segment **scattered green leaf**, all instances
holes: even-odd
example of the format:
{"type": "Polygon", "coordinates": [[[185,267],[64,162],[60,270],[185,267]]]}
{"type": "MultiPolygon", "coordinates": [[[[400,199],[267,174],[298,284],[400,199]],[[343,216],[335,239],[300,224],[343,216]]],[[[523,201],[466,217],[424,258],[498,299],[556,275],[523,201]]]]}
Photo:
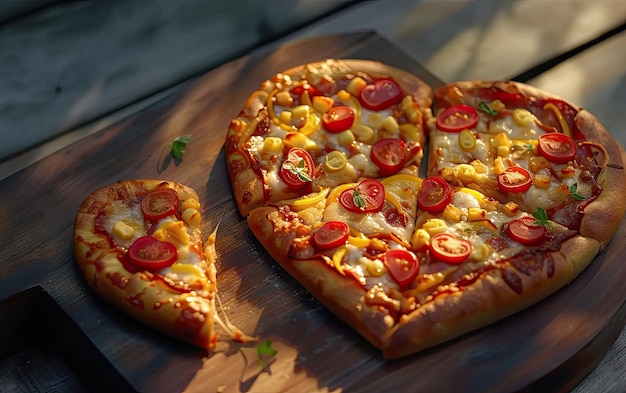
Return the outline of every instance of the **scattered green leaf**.
{"type": "Polygon", "coordinates": [[[486,103],[482,101],[478,104],[478,108],[482,111],[488,114],[493,116],[498,114],[498,111],[497,111],[492,108],[486,103]]]}
{"type": "Polygon", "coordinates": [[[361,208],[361,209],[365,208],[366,204],[366,200],[365,199],[361,194],[358,189],[355,189],[353,195],[353,201],[356,207],[361,208]]]}
{"type": "Polygon", "coordinates": [[[265,357],[271,357],[277,354],[277,350],[273,349],[271,345],[272,345],[272,341],[268,339],[257,346],[257,352],[259,360],[259,361],[264,368],[266,367],[265,357]]]}
{"type": "Polygon", "coordinates": [[[297,165],[290,161],[286,161],[283,165],[285,169],[297,176],[301,181],[306,182],[311,182],[312,178],[308,175],[305,161],[302,159],[299,160],[297,165]]]}
{"type": "Polygon", "coordinates": [[[569,191],[573,199],[577,200],[578,201],[582,201],[586,199],[585,197],[577,193],[577,183],[575,183],[570,186],[569,191]]]}
{"type": "Polygon", "coordinates": [[[186,147],[189,142],[191,138],[191,135],[183,135],[185,136],[180,136],[174,139],[171,146],[170,155],[174,157],[174,158],[178,160],[182,160],[186,149],[186,147]]]}
{"type": "Polygon", "coordinates": [[[550,222],[546,211],[542,208],[537,208],[537,210],[533,215],[533,216],[536,220],[534,224],[537,225],[541,225],[545,227],[549,230],[552,230],[552,226],[550,222]]]}

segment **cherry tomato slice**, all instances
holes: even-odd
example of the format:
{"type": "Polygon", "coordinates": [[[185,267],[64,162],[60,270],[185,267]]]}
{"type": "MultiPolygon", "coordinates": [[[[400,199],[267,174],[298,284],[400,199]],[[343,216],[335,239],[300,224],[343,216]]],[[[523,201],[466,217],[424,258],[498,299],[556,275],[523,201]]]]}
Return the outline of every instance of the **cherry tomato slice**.
{"type": "Polygon", "coordinates": [[[376,180],[372,179],[366,179],[359,183],[355,188],[344,190],[340,195],[338,200],[342,207],[351,212],[360,213],[373,213],[380,212],[383,207],[385,199],[385,192],[383,184],[376,180]]]}
{"type": "Polygon", "coordinates": [[[178,259],[177,250],[173,244],[166,242],[162,242],[151,236],[143,236],[134,241],[130,247],[127,254],[130,263],[138,268],[153,271],[157,271],[172,265],[178,259]]]}
{"type": "Polygon", "coordinates": [[[349,227],[346,223],[338,221],[328,221],[313,234],[313,239],[318,248],[322,250],[326,250],[334,248],[344,244],[348,238],[350,231],[349,227]]]}
{"type": "Polygon", "coordinates": [[[386,78],[375,81],[375,83],[366,85],[361,92],[359,96],[359,101],[364,108],[375,111],[379,111],[387,108],[395,104],[400,103],[403,97],[402,91],[399,85],[392,78],[386,78]]]}
{"type": "Polygon", "coordinates": [[[525,168],[514,166],[507,169],[497,177],[499,187],[502,192],[520,193],[528,190],[532,184],[532,179],[530,174],[525,168]]]}
{"type": "Polygon", "coordinates": [[[511,221],[506,228],[507,235],[512,239],[524,245],[532,245],[543,239],[547,231],[543,225],[537,225],[535,217],[525,216],[511,221]]]}
{"type": "Polygon", "coordinates": [[[548,160],[558,164],[567,163],[575,158],[577,151],[576,144],[574,140],[566,134],[556,133],[547,133],[538,137],[538,150],[541,155],[548,160]]]}
{"type": "Polygon", "coordinates": [[[472,246],[470,242],[463,239],[459,239],[452,235],[447,233],[439,233],[431,237],[430,250],[432,255],[437,259],[450,264],[459,264],[465,261],[472,251],[472,246]]]}
{"type": "Polygon", "coordinates": [[[446,108],[438,117],[436,122],[437,126],[440,130],[450,132],[459,132],[465,129],[472,129],[477,125],[479,118],[478,114],[473,107],[466,105],[457,105],[446,108]]]}
{"type": "Polygon", "coordinates": [[[394,174],[404,167],[405,159],[406,145],[402,140],[391,138],[385,138],[387,139],[382,139],[374,144],[370,154],[372,162],[380,168],[380,174],[383,176],[388,176],[394,174]]]}
{"type": "Polygon", "coordinates": [[[399,249],[393,249],[386,252],[384,258],[384,263],[387,267],[393,279],[400,286],[401,290],[411,284],[419,272],[419,262],[416,256],[410,251],[399,249]]]}
{"type": "Polygon", "coordinates": [[[153,191],[144,197],[141,203],[141,208],[145,217],[151,220],[156,220],[175,214],[178,210],[178,204],[179,200],[177,192],[173,189],[169,188],[164,188],[153,191]]]}
{"type": "Polygon", "coordinates": [[[442,212],[451,201],[453,192],[449,184],[441,177],[428,177],[422,181],[422,187],[418,195],[418,207],[422,210],[426,211],[432,214],[436,214],[442,212]]]}
{"type": "Polygon", "coordinates": [[[283,181],[290,189],[294,190],[298,189],[311,182],[314,176],[314,163],[310,154],[302,148],[295,147],[290,149],[280,168],[279,175],[283,181]]]}
{"type": "Polygon", "coordinates": [[[325,129],[329,132],[334,133],[338,133],[348,129],[354,124],[355,114],[353,109],[347,106],[337,106],[330,109],[322,115],[322,122],[325,129]]]}

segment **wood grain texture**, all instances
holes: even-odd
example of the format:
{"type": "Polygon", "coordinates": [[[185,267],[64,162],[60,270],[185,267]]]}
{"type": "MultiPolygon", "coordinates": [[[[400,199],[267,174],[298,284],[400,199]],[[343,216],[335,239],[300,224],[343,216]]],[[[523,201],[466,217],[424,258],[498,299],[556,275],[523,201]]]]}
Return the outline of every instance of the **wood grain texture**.
{"type": "Polygon", "coordinates": [[[181,86],[176,92],[153,105],[54,154],[0,182],[3,195],[0,217],[0,237],[4,243],[0,250],[0,299],[34,285],[42,285],[136,390],[153,392],[192,391],[214,375],[218,391],[263,391],[270,378],[297,378],[285,390],[306,386],[333,391],[466,391],[499,392],[546,387],[553,391],[565,391],[576,385],[602,357],[625,325],[623,303],[626,295],[621,289],[626,272],[619,245],[626,240],[626,230],[623,225],[613,242],[577,280],[544,302],[504,320],[433,349],[396,361],[384,361],[379,352],[327,311],[273,261],[248,230],[244,218],[237,213],[225,167],[223,144],[228,123],[238,112],[248,94],[270,75],[298,64],[334,57],[378,60],[413,73],[435,86],[441,82],[375,33],[359,33],[266,47],[181,86]],[[198,192],[204,215],[202,227],[206,237],[223,213],[217,237],[219,291],[231,320],[243,330],[275,341],[280,350],[273,373],[251,371],[241,357],[244,352],[234,345],[226,345],[223,353],[209,357],[200,349],[181,343],[135,322],[97,298],[85,283],[72,256],[72,227],[75,214],[84,197],[99,187],[127,178],[161,178],[187,184],[198,192]],[[177,135],[193,135],[183,161],[177,164],[167,158],[168,145],[177,135]]]}

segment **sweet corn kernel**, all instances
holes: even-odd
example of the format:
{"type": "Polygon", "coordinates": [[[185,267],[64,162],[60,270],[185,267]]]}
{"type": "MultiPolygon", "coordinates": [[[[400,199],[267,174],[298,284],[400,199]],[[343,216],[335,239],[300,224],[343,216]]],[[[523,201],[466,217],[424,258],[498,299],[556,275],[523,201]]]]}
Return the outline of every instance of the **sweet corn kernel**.
{"type": "Polygon", "coordinates": [[[200,204],[198,200],[194,198],[187,198],[182,202],[181,206],[181,210],[185,210],[189,208],[192,208],[198,210],[200,209],[200,204]]]}
{"type": "Polygon", "coordinates": [[[322,96],[314,96],[312,99],[312,103],[314,110],[318,112],[319,113],[325,113],[332,108],[334,104],[334,100],[330,97],[322,96]]]}
{"type": "Polygon", "coordinates": [[[511,116],[513,120],[518,126],[523,127],[528,127],[532,125],[534,121],[534,117],[531,112],[526,109],[518,108],[513,111],[511,116]]]}
{"type": "Polygon", "coordinates": [[[508,202],[502,205],[502,212],[506,215],[510,217],[512,217],[516,215],[519,211],[519,207],[515,202],[511,201],[508,202]]]}
{"type": "Polygon", "coordinates": [[[468,213],[467,220],[470,221],[478,221],[485,220],[487,217],[487,213],[485,209],[479,208],[470,207],[469,209],[468,207],[468,213]]]}
{"type": "Polygon", "coordinates": [[[506,168],[502,159],[502,157],[496,157],[494,160],[494,164],[492,170],[494,175],[499,175],[504,172],[506,168]]]}
{"type": "Polygon", "coordinates": [[[199,226],[201,221],[201,215],[199,211],[193,208],[188,208],[183,211],[182,218],[185,223],[191,227],[195,228],[199,226]]]}
{"type": "Polygon", "coordinates": [[[112,229],[112,235],[119,238],[126,240],[130,240],[134,237],[135,231],[132,227],[122,221],[117,221],[114,225],[112,229]]]}
{"type": "Polygon", "coordinates": [[[451,204],[448,204],[444,209],[443,213],[443,217],[448,220],[451,221],[456,221],[456,222],[460,221],[461,217],[461,211],[455,206],[451,204]]]}
{"type": "Polygon", "coordinates": [[[482,261],[486,259],[493,253],[493,249],[492,248],[489,244],[485,243],[481,243],[476,246],[474,246],[470,254],[470,259],[477,262],[482,261]]]}
{"type": "Polygon", "coordinates": [[[477,175],[476,171],[474,167],[468,164],[459,164],[456,168],[456,176],[458,180],[465,184],[475,182],[477,175]]]}
{"type": "Polygon", "coordinates": [[[441,219],[435,218],[430,218],[423,224],[422,229],[426,231],[431,236],[436,235],[434,234],[442,233],[446,232],[447,228],[447,226],[445,222],[441,219]]]}
{"type": "Polygon", "coordinates": [[[357,141],[366,143],[371,142],[374,135],[374,132],[371,127],[368,126],[363,124],[357,124],[351,129],[357,141]]]}
{"type": "Polygon", "coordinates": [[[282,152],[283,148],[283,142],[282,138],[274,137],[267,137],[264,142],[263,145],[263,151],[269,152],[272,153],[278,153],[282,152]]]}
{"type": "Polygon", "coordinates": [[[310,107],[307,105],[299,105],[295,107],[294,107],[292,111],[292,119],[307,119],[310,113],[310,107]]]}
{"type": "Polygon", "coordinates": [[[399,126],[397,120],[392,116],[387,116],[382,122],[382,127],[387,131],[393,134],[397,133],[399,130],[399,126]]]}
{"type": "Polygon", "coordinates": [[[506,109],[506,105],[501,101],[499,99],[495,99],[497,100],[492,101],[490,105],[491,108],[497,111],[502,111],[500,110],[506,109]]]}
{"type": "Polygon", "coordinates": [[[429,245],[431,236],[426,230],[422,229],[417,229],[412,236],[411,241],[411,245],[412,249],[418,251],[429,245]]]}
{"type": "Polygon", "coordinates": [[[283,123],[287,124],[291,124],[291,123],[293,116],[291,112],[289,111],[281,111],[279,115],[279,120],[283,123]]]}
{"type": "Polygon", "coordinates": [[[299,132],[295,132],[287,135],[284,140],[285,145],[290,148],[295,147],[299,147],[308,150],[317,149],[316,143],[305,135],[299,132]]]}
{"type": "Polygon", "coordinates": [[[533,185],[539,188],[546,190],[550,188],[551,181],[551,177],[550,175],[543,172],[538,172],[533,178],[533,185]]]}
{"type": "Polygon", "coordinates": [[[497,155],[500,157],[507,157],[510,153],[510,147],[506,146],[498,146],[497,149],[497,155]]]}
{"type": "Polygon", "coordinates": [[[415,125],[407,123],[404,123],[399,126],[400,131],[405,134],[412,140],[420,141],[421,137],[420,137],[418,128],[415,125]]]}
{"type": "Polygon", "coordinates": [[[378,129],[381,128],[383,120],[381,115],[378,113],[372,113],[368,116],[367,120],[369,125],[373,127],[374,129],[378,129]]]}
{"type": "Polygon", "coordinates": [[[275,95],[276,99],[276,104],[280,106],[290,107],[293,106],[294,102],[293,98],[290,93],[289,91],[280,91],[275,95]]]}
{"type": "Polygon", "coordinates": [[[451,167],[443,167],[439,172],[440,176],[444,178],[447,181],[454,181],[456,177],[455,170],[451,167]]]}
{"type": "Polygon", "coordinates": [[[345,130],[338,134],[337,138],[338,142],[341,146],[347,146],[351,144],[355,141],[355,137],[351,130],[345,130]]]}
{"type": "Polygon", "coordinates": [[[382,261],[378,259],[373,259],[375,260],[369,260],[367,263],[367,270],[369,274],[375,277],[379,277],[383,275],[384,274],[386,270],[384,265],[382,261]]]}
{"type": "Polygon", "coordinates": [[[529,160],[529,169],[534,173],[536,173],[545,168],[551,168],[551,164],[549,163],[547,159],[542,156],[531,156],[529,160]]]}
{"type": "Polygon", "coordinates": [[[337,97],[341,102],[345,103],[349,102],[352,96],[348,91],[342,89],[336,93],[337,97]]]}
{"type": "Polygon", "coordinates": [[[367,84],[367,82],[362,78],[357,76],[351,80],[346,88],[347,91],[351,94],[356,97],[358,97],[363,89],[367,84]]]}

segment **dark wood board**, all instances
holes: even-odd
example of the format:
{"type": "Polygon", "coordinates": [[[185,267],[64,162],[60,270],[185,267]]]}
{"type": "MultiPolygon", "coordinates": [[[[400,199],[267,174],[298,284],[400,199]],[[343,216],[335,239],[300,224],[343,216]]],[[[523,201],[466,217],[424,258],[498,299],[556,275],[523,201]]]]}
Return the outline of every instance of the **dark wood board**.
{"type": "Polygon", "coordinates": [[[224,365],[240,356],[236,346],[206,360],[207,352],[179,342],[141,325],[99,300],[87,287],[73,259],[72,236],[74,216],[82,200],[96,188],[129,178],[160,178],[188,184],[198,191],[204,214],[202,228],[207,235],[223,212],[218,234],[218,273],[220,293],[232,321],[245,331],[276,342],[285,353],[293,354],[290,377],[304,374],[319,387],[350,392],[408,391],[501,392],[546,388],[552,391],[567,391],[576,385],[599,361],[623,329],[626,322],[622,284],[626,276],[626,265],[622,263],[620,244],[626,240],[624,224],[611,244],[577,280],[545,301],[511,317],[436,348],[400,360],[384,361],[378,351],[327,311],[275,263],[253,237],[235,207],[227,175],[223,147],[226,129],[251,91],[272,74],[296,65],[331,57],[379,60],[413,73],[436,86],[440,81],[380,36],[367,32],[272,45],[218,68],[175,89],[171,95],[145,109],[54,154],[0,182],[2,205],[0,212],[0,298],[6,297],[40,284],[71,318],[135,390],[154,392],[181,391],[199,381],[199,373],[216,376],[213,390],[236,391],[252,386],[254,378],[245,381],[235,372],[224,373],[224,365]],[[178,164],[167,159],[167,146],[177,135],[193,135],[183,162],[178,164]]]}

